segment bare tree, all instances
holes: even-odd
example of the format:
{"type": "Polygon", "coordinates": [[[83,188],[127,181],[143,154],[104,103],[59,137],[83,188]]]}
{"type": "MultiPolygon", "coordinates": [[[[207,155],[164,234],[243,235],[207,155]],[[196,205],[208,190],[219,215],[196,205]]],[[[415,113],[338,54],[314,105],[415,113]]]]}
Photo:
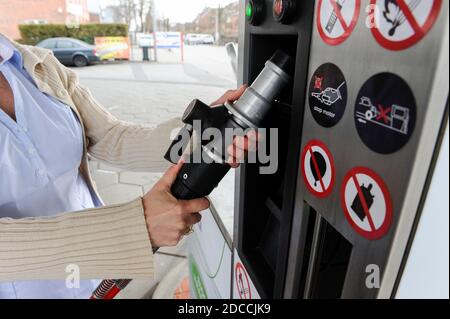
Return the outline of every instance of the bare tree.
{"type": "Polygon", "coordinates": [[[130,26],[133,20],[135,20],[136,8],[135,0],[119,0],[120,13],[125,22],[126,23],[130,26]]]}
{"type": "Polygon", "coordinates": [[[153,32],[153,16],[152,11],[154,0],[117,0],[116,4],[103,9],[101,7],[101,12],[105,12],[107,9],[111,11],[114,16],[113,19],[122,21],[130,26],[133,24],[136,26],[136,31],[141,32],[153,32]]]}
{"type": "Polygon", "coordinates": [[[152,29],[151,24],[152,26],[152,12],[153,0],[135,0],[136,10],[136,15],[139,19],[140,24],[140,28],[139,28],[141,32],[148,32],[152,29]]]}

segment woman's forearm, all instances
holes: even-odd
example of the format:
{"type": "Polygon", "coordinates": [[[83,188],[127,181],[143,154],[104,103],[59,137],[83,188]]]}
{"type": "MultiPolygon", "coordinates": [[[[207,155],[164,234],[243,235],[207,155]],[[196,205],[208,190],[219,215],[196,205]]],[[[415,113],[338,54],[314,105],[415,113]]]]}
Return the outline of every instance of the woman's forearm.
{"type": "MultiPolygon", "coordinates": [[[[132,171],[149,172],[164,172],[171,164],[164,159],[164,155],[171,142],[170,138],[173,131],[182,126],[182,122],[178,117],[160,124],[156,127],[152,127],[134,124],[118,120],[111,114],[99,103],[94,98],[89,90],[85,87],[79,84],[76,75],[71,75],[72,88],[70,89],[72,101],[74,102],[82,118],[89,142],[89,154],[95,158],[112,166],[132,171]]],[[[72,74],[71,70],[67,70],[68,74],[72,74]]]]}
{"type": "Polygon", "coordinates": [[[14,219],[5,218],[0,220],[0,281],[47,279],[65,279],[74,266],[79,268],[81,279],[88,279],[107,278],[114,279],[125,278],[129,279],[148,278],[153,277],[153,253],[146,225],[141,198],[129,203],[72,213],[63,214],[52,218],[14,219]]]}

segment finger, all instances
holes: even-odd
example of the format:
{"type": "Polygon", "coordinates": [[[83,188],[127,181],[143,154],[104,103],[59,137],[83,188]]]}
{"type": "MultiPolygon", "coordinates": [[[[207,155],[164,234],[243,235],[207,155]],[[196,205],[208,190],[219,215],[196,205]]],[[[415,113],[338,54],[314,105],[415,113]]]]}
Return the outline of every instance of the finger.
{"type": "Polygon", "coordinates": [[[240,166],[240,164],[237,159],[236,159],[233,157],[229,157],[227,161],[227,162],[232,168],[236,168],[240,166]]]}
{"type": "Polygon", "coordinates": [[[251,139],[246,136],[237,136],[236,138],[235,136],[234,143],[235,147],[245,151],[249,151],[253,152],[257,150],[258,148],[258,141],[256,138],[258,137],[254,137],[254,139],[251,139]]]}
{"type": "Polygon", "coordinates": [[[242,85],[241,87],[236,90],[230,92],[230,94],[226,97],[227,101],[233,102],[240,98],[247,88],[247,85],[242,85]]]}
{"type": "Polygon", "coordinates": [[[190,227],[200,222],[202,217],[201,214],[197,213],[193,213],[191,214],[187,214],[186,217],[186,222],[189,227],[190,227]]]}
{"type": "Polygon", "coordinates": [[[255,142],[259,141],[263,141],[264,139],[264,135],[259,132],[255,130],[251,130],[246,134],[247,138],[251,141],[255,141],[255,142]]]}
{"type": "Polygon", "coordinates": [[[244,93],[247,88],[247,85],[242,85],[241,87],[236,90],[230,90],[228,91],[222,96],[217,100],[215,102],[211,103],[211,106],[214,106],[221,105],[227,102],[233,102],[240,98],[240,96],[244,93]]]}
{"type": "Polygon", "coordinates": [[[164,186],[166,188],[170,188],[175,181],[176,178],[184,163],[185,162],[181,161],[177,164],[172,166],[167,170],[163,176],[160,181],[163,187],[164,186]]]}
{"type": "Polygon", "coordinates": [[[182,209],[184,213],[195,213],[208,209],[210,205],[210,202],[205,198],[199,198],[201,199],[185,200],[180,200],[181,206],[182,204],[182,209]]]}
{"type": "Polygon", "coordinates": [[[240,161],[245,159],[245,150],[234,146],[234,144],[228,147],[228,154],[239,162],[240,161]]]}
{"type": "Polygon", "coordinates": [[[249,146],[249,141],[247,137],[245,136],[236,136],[234,139],[233,143],[236,148],[239,148],[243,150],[248,150],[249,146]]]}

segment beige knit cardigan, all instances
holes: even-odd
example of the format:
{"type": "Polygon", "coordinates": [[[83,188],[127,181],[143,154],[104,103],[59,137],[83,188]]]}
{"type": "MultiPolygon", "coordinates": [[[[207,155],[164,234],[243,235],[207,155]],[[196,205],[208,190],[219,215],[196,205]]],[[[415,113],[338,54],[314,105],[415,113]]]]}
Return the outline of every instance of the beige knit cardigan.
{"type": "MultiPolygon", "coordinates": [[[[132,279],[153,277],[153,255],[143,211],[142,199],[139,198],[129,203],[78,212],[66,213],[50,218],[0,219],[0,281],[44,279],[65,279],[70,269],[69,265],[78,265],[82,279],[103,278],[123,278],[132,279]]],[[[13,43],[23,56],[25,69],[32,77],[41,91],[50,95],[70,106],[79,119],[83,128],[85,145],[84,154],[80,169],[90,187],[95,191],[95,185],[90,174],[88,164],[88,155],[116,167],[137,171],[163,171],[168,165],[163,158],[164,150],[169,144],[170,132],[180,123],[176,119],[154,128],[122,122],[114,117],[94,99],[88,89],[79,84],[77,76],[75,72],[61,65],[49,50],[13,43]]]]}

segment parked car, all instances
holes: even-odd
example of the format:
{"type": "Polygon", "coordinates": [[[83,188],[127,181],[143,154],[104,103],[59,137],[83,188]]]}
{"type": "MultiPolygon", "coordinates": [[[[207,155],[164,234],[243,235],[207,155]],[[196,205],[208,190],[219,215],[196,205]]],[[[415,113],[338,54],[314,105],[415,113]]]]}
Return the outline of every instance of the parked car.
{"type": "Polygon", "coordinates": [[[185,43],[189,45],[193,45],[210,44],[214,44],[215,41],[213,36],[209,34],[187,34],[185,37],[185,43]]]}
{"type": "Polygon", "coordinates": [[[208,34],[204,34],[206,35],[202,35],[203,44],[209,44],[211,45],[215,43],[215,40],[213,36],[208,34]]]}
{"type": "Polygon", "coordinates": [[[62,64],[69,65],[74,65],[78,67],[86,66],[91,63],[99,61],[100,59],[96,51],[94,46],[84,42],[77,39],[69,38],[49,38],[38,43],[37,46],[42,48],[51,49],[56,57],[62,64]]]}

